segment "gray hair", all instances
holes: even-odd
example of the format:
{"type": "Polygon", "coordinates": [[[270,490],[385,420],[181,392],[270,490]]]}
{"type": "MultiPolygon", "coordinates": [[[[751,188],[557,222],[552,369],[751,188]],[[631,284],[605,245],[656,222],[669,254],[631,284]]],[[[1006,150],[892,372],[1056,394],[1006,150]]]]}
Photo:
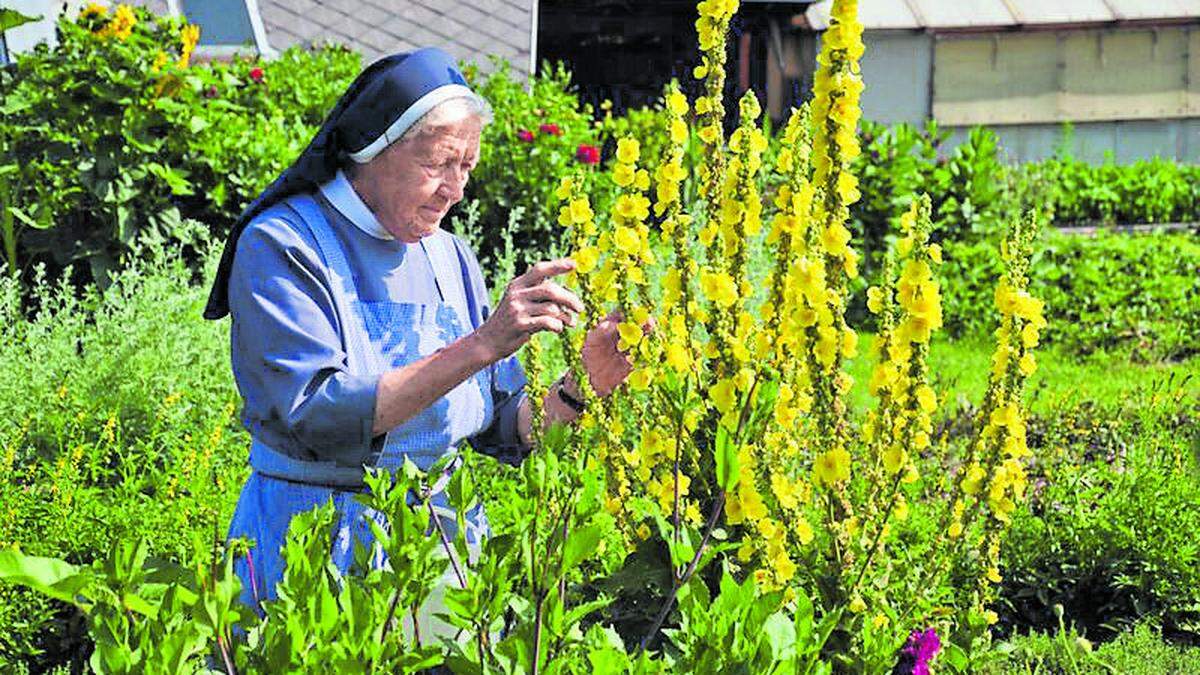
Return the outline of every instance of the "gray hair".
{"type": "Polygon", "coordinates": [[[446,126],[451,121],[467,117],[477,117],[485,127],[494,120],[494,112],[489,102],[480,95],[473,93],[468,96],[457,96],[446,100],[433,107],[404,132],[396,142],[401,143],[425,135],[435,133],[438,127],[446,126]]]}

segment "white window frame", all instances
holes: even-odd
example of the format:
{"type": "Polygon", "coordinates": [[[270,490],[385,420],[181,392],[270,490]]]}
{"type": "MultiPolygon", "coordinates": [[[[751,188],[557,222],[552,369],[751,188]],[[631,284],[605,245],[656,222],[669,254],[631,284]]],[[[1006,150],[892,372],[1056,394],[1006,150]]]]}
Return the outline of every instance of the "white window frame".
{"type": "MultiPolygon", "coordinates": [[[[241,0],[247,10],[254,38],[254,48],[241,45],[197,45],[194,53],[199,56],[218,58],[228,58],[241,55],[251,55],[255,53],[265,58],[272,58],[277,54],[269,45],[259,9],[257,0],[241,0]]],[[[166,0],[170,15],[187,18],[181,9],[181,0],[166,0]]]]}

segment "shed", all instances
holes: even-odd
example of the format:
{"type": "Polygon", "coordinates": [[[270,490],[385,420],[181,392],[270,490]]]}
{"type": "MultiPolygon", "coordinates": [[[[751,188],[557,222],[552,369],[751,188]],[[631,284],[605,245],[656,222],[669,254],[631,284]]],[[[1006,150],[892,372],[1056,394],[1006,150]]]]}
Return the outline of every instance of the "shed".
{"type": "MultiPolygon", "coordinates": [[[[879,121],[921,123],[931,117],[961,138],[971,126],[984,125],[994,128],[1013,160],[1030,160],[1050,155],[1063,140],[1063,123],[1073,123],[1072,150],[1078,157],[1097,162],[1110,153],[1120,163],[1154,155],[1186,161],[1200,161],[1200,0],[860,0],[860,19],[865,27],[867,50],[862,66],[867,88],[863,97],[864,117],[879,121]]],[[[821,0],[796,19],[801,29],[818,32],[828,26],[831,0],[821,0]]]]}

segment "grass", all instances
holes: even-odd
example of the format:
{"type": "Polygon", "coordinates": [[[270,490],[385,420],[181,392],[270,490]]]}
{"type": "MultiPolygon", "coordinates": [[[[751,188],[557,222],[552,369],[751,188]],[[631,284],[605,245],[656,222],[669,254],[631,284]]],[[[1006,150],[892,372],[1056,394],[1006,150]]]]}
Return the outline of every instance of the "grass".
{"type": "MultiPolygon", "coordinates": [[[[1200,396],[1200,358],[1179,362],[1139,364],[1122,355],[1093,355],[1083,360],[1049,345],[1044,345],[1037,350],[1038,369],[1031,377],[1027,386],[1027,401],[1032,412],[1041,413],[1079,402],[1090,401],[1105,407],[1121,407],[1128,402],[1158,391],[1182,389],[1186,395],[1200,396]]],[[[981,401],[987,387],[993,343],[982,340],[942,340],[932,343],[929,362],[935,386],[942,401],[954,401],[962,396],[976,404],[981,401]]],[[[864,410],[875,404],[866,387],[874,363],[865,347],[847,366],[855,381],[850,395],[852,410],[864,410]]],[[[869,345],[874,336],[863,334],[860,345],[869,345]]]]}

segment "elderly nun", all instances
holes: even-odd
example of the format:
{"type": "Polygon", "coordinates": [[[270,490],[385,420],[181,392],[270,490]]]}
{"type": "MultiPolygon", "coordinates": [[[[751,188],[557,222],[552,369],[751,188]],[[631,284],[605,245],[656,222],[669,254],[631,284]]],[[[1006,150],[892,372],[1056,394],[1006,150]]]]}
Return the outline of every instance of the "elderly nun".
{"type": "MultiPolygon", "coordinates": [[[[284,571],[280,551],[292,515],[332,501],[340,514],[332,546],[334,563],[345,572],[352,561],[355,539],[368,543],[369,531],[354,493],[363,490],[364,466],[395,470],[408,459],[424,470],[465,442],[483,453],[516,462],[529,451],[530,405],[544,405],[547,421],[571,422],[584,406],[570,377],[561,378],[542,402],[526,399],[522,369],[514,354],[535,332],[563,330],[583,308],[580,299],[551,279],[574,268],[569,258],[539,263],[509,284],[493,309],[475,255],[461,240],[439,227],[449,208],[459,201],[478,156],[481,130],[491,119],[490,105],[471,90],[447,53],[429,48],[385,58],[371,65],[351,84],[302,155],[242,214],[227,241],[205,313],[210,320],[230,314],[232,367],[243,402],[242,422],[252,438],[249,459],[252,470],[238,501],[228,535],[255,540],[249,555],[235,563],[248,605],[272,597],[284,571]]],[[[616,329],[609,320],[587,336],[584,361],[598,393],[608,393],[628,375],[629,365],[616,348],[616,329]]],[[[481,513],[468,514],[468,540],[478,541],[486,526],[481,513]]],[[[444,495],[433,500],[444,509],[444,495]]]]}

